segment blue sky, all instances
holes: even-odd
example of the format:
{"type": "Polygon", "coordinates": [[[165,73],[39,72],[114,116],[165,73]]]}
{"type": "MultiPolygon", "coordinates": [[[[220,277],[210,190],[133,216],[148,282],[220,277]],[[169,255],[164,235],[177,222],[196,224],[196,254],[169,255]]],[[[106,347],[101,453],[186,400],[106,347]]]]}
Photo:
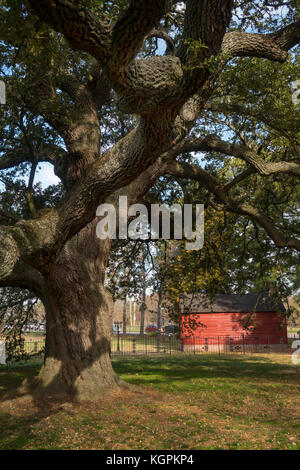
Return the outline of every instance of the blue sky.
{"type": "Polygon", "coordinates": [[[59,178],[54,174],[53,167],[50,163],[40,163],[39,166],[42,169],[38,169],[36,173],[35,179],[35,183],[41,182],[41,183],[44,189],[45,188],[50,185],[57,184],[60,182],[59,178]]]}

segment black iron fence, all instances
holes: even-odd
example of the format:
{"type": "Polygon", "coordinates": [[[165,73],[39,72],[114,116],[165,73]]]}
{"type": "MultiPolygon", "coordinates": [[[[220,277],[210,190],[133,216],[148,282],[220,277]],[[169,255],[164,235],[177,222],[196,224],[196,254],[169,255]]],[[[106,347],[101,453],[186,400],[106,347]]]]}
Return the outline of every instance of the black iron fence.
{"type": "Polygon", "coordinates": [[[298,340],[296,339],[300,340],[300,334],[298,333],[288,333],[288,339],[293,340],[298,340]]]}
{"type": "Polygon", "coordinates": [[[267,335],[248,336],[244,335],[236,336],[192,336],[188,338],[179,338],[175,336],[159,335],[154,336],[146,335],[124,335],[118,334],[113,336],[111,343],[111,355],[142,355],[163,354],[186,353],[192,354],[205,353],[216,353],[220,354],[233,353],[285,352],[289,350],[289,346],[286,337],[278,335],[269,336],[267,335]]]}
{"type": "Polygon", "coordinates": [[[24,340],[22,341],[7,341],[5,345],[6,362],[14,361],[27,360],[35,358],[43,357],[45,349],[45,340],[24,340]]]}
{"type": "MultiPolygon", "coordinates": [[[[209,353],[218,354],[243,353],[290,352],[290,343],[286,337],[278,335],[274,336],[263,335],[239,336],[192,336],[188,338],[180,338],[176,336],[161,335],[115,334],[111,340],[111,355],[138,355],[177,354],[181,353],[194,354],[209,353]]],[[[45,347],[45,340],[25,340],[22,344],[16,344],[8,343],[6,347],[6,362],[12,361],[25,360],[36,358],[43,358],[45,347]]],[[[299,339],[298,335],[293,339],[299,339]]]]}
{"type": "Polygon", "coordinates": [[[174,336],[162,335],[146,335],[148,334],[140,335],[123,335],[119,334],[112,336],[111,345],[111,355],[117,355],[121,354],[128,355],[141,355],[164,354],[171,354],[180,351],[180,340],[174,336]]]}

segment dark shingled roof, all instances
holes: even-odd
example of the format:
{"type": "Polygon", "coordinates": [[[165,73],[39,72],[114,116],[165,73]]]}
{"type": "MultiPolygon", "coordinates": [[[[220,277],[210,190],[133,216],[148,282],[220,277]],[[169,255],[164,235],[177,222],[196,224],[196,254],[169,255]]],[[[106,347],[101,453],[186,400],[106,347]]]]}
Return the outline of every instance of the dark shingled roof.
{"type": "Polygon", "coordinates": [[[235,294],[218,294],[213,297],[212,300],[206,294],[183,294],[180,299],[179,304],[179,309],[181,313],[233,313],[240,312],[244,313],[257,312],[285,312],[285,307],[281,301],[279,301],[265,292],[258,294],[247,294],[243,295],[235,294]]]}

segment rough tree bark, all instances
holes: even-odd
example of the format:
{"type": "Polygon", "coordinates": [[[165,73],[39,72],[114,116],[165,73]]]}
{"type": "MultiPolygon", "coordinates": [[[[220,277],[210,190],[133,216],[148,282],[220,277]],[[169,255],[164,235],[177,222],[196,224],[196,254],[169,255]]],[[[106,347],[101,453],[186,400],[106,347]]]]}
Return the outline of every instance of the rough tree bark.
{"type": "Polygon", "coordinates": [[[59,256],[53,264],[45,281],[43,300],[46,312],[46,337],[45,360],[37,381],[35,392],[40,395],[63,396],[71,396],[77,399],[95,399],[103,394],[103,388],[120,386],[121,382],[112,368],[110,358],[110,346],[112,315],[112,305],[110,297],[104,287],[104,280],[106,264],[110,249],[110,241],[101,242],[95,238],[95,223],[91,223],[66,244],[59,256]]]}

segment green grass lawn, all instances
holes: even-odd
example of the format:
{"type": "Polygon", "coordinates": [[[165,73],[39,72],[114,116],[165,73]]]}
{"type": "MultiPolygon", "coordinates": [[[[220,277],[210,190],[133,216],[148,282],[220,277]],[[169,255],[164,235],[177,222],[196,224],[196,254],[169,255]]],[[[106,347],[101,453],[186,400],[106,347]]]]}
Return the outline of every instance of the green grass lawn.
{"type": "Polygon", "coordinates": [[[113,358],[113,367],[124,380],[134,385],[131,389],[114,391],[95,403],[60,403],[52,401],[39,402],[17,396],[16,388],[25,377],[37,375],[41,363],[24,364],[0,368],[0,449],[216,449],[300,449],[300,366],[292,363],[290,355],[260,354],[255,356],[241,355],[210,355],[154,357],[113,358]]]}

